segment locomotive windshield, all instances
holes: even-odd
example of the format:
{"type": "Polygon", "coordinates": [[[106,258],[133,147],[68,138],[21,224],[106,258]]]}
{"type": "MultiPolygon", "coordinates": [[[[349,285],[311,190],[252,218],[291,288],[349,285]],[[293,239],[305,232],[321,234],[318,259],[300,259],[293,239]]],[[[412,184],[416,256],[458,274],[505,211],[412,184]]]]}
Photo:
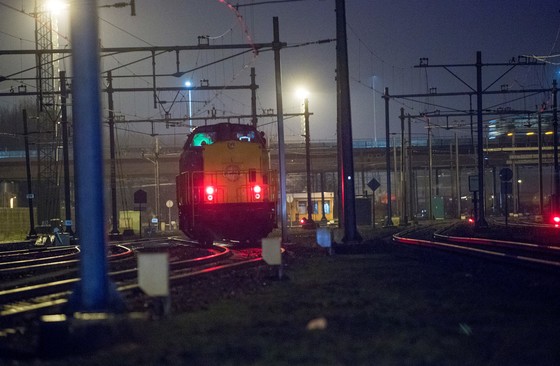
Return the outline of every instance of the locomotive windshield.
{"type": "Polygon", "coordinates": [[[201,132],[199,133],[195,133],[192,140],[192,146],[194,147],[198,147],[204,145],[208,145],[213,143],[215,139],[215,132],[201,132]]]}
{"type": "Polygon", "coordinates": [[[250,142],[254,140],[255,138],[255,132],[253,131],[249,131],[245,132],[237,132],[236,137],[237,140],[242,141],[250,142]]]}
{"type": "Polygon", "coordinates": [[[222,141],[230,141],[235,140],[243,142],[259,143],[260,144],[265,145],[265,141],[264,134],[259,132],[250,125],[246,125],[225,123],[220,123],[215,125],[203,126],[197,127],[191,135],[189,135],[186,146],[193,147],[200,147],[222,141]]]}

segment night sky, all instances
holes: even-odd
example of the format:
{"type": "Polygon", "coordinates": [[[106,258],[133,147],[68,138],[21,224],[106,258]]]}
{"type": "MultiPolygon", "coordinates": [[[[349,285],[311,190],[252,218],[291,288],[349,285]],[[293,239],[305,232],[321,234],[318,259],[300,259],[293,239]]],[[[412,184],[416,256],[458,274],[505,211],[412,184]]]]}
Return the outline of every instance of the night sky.
{"type": "MultiPolygon", "coordinates": [[[[557,0],[522,1],[444,0],[410,1],[346,0],[351,86],[353,133],[355,139],[381,139],[385,133],[383,90],[387,86],[391,95],[429,92],[429,88],[437,88],[438,92],[463,92],[469,89],[443,69],[415,68],[421,58],[429,58],[429,64],[475,64],[477,51],[481,51],[483,63],[502,63],[521,55],[545,57],[546,66],[518,66],[498,81],[492,90],[506,84],[512,89],[549,88],[554,78],[560,79],[560,6],[557,0]]],[[[136,16],[131,17],[129,8],[103,8],[99,10],[101,43],[103,47],[132,47],[196,45],[198,36],[209,36],[209,43],[217,45],[263,43],[272,42],[272,17],[279,16],[280,38],[290,46],[281,52],[284,94],[284,113],[300,113],[301,101],[294,93],[299,86],[309,90],[312,139],[335,141],[336,137],[335,30],[335,0],[274,1],[246,0],[237,2],[229,1],[230,5],[240,5],[236,12],[224,0],[170,0],[160,1],[136,0],[136,16]]],[[[259,111],[276,107],[273,52],[261,52],[257,55],[250,53],[188,73],[181,78],[169,77],[158,79],[158,86],[178,86],[190,79],[196,85],[204,78],[211,85],[248,85],[250,67],[256,67],[259,111]]],[[[9,7],[32,13],[34,0],[0,0],[0,46],[2,50],[34,49],[34,19],[9,7]]],[[[154,109],[151,93],[118,94],[115,98],[115,111],[127,120],[161,118],[167,110],[172,117],[181,117],[187,114],[187,92],[178,93],[160,93],[159,100],[164,103],[154,109]]],[[[249,91],[227,92],[192,92],[193,116],[206,116],[213,107],[221,115],[250,114],[249,91]]],[[[102,60],[102,70],[120,68],[114,71],[116,86],[148,87],[152,85],[150,76],[151,60],[124,65],[147,57],[147,53],[106,56],[102,60]]],[[[400,127],[399,110],[403,106],[407,113],[468,109],[468,98],[426,98],[411,101],[395,100],[390,103],[391,129],[400,127]]],[[[216,61],[240,50],[181,52],[180,71],[186,71],[216,61]]],[[[484,105],[528,109],[550,101],[550,95],[542,94],[522,99],[501,96],[486,100],[484,105]]],[[[32,56],[1,56],[0,75],[11,75],[34,65],[32,56]]],[[[176,72],[175,53],[168,53],[157,57],[157,72],[164,75],[176,72]]],[[[60,48],[69,47],[68,12],[58,15],[60,48]]],[[[17,79],[35,77],[33,69],[0,84],[0,91],[5,92],[23,82],[33,87],[32,81],[17,79]]],[[[286,141],[301,140],[299,118],[286,119],[286,141]]],[[[146,123],[127,123],[123,140],[133,142],[137,133],[150,128],[146,123]]],[[[484,68],[483,83],[487,86],[508,69],[504,67],[484,68]]],[[[168,128],[160,124],[155,127],[161,135],[176,135],[173,140],[182,140],[187,128],[168,128]]],[[[475,67],[453,69],[468,85],[475,86],[475,67]]],[[[274,139],[277,127],[274,118],[259,119],[262,130],[274,139]]],[[[0,108],[8,107],[24,98],[0,97],[0,108]]],[[[422,121],[414,121],[415,133],[420,136],[426,132],[422,121]]],[[[60,68],[71,72],[69,58],[60,64],[60,68]]],[[[445,135],[448,131],[435,129],[434,135],[445,135]]],[[[98,5],[109,5],[110,1],[99,1],[98,5]]],[[[78,6],[81,1],[72,1],[70,6],[78,6]]],[[[432,123],[446,123],[435,118],[432,123]]],[[[459,133],[471,133],[464,128],[459,133]]]]}

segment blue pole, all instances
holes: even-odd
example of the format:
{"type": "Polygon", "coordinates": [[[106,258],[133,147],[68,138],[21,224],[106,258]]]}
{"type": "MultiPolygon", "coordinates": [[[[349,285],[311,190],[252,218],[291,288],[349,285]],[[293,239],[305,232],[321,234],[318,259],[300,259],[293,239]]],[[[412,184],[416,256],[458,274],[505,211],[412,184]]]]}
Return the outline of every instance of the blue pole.
{"type": "Polygon", "coordinates": [[[107,273],[107,254],[104,211],[104,186],[100,75],[97,1],[77,1],[72,4],[71,19],[72,63],[73,74],[72,91],[72,106],[74,129],[74,171],[76,191],[76,224],[81,250],[81,260],[80,265],[81,279],[71,301],[72,306],[78,311],[93,312],[110,310],[116,296],[111,289],[107,273]]]}

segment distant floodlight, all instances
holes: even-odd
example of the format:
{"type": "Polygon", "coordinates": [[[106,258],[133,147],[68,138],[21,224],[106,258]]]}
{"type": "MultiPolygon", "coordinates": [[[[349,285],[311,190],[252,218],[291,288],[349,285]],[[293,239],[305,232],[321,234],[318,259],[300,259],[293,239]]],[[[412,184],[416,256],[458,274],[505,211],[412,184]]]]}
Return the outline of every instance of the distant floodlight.
{"type": "Polygon", "coordinates": [[[302,100],[308,98],[310,93],[309,92],[308,90],[302,87],[300,87],[296,90],[295,94],[297,98],[302,100]]]}
{"type": "Polygon", "coordinates": [[[190,87],[192,86],[192,82],[190,80],[186,80],[188,81],[185,81],[185,85],[186,87],[190,87]]]}
{"type": "Polygon", "coordinates": [[[64,11],[70,6],[65,1],[59,0],[47,0],[44,5],[45,9],[45,10],[53,15],[59,15],[64,11]]]}

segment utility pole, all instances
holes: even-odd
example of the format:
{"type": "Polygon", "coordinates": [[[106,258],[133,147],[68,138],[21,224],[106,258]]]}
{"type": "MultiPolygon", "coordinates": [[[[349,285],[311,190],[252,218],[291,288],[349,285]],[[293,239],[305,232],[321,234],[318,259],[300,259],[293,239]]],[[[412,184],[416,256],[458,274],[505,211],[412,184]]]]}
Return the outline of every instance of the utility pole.
{"type": "MultiPolygon", "coordinates": [[[[476,64],[470,64],[430,65],[428,59],[422,58],[419,65],[414,66],[420,68],[443,68],[471,90],[470,92],[437,93],[423,94],[394,95],[389,97],[391,98],[401,98],[420,97],[431,96],[429,97],[476,95],[477,99],[477,146],[478,196],[476,222],[476,228],[488,226],[485,217],[484,170],[483,127],[483,123],[482,116],[484,115],[482,102],[484,94],[503,94],[503,91],[497,92],[491,92],[487,90],[518,65],[529,66],[543,65],[544,63],[528,59],[520,56],[517,61],[513,60],[508,63],[493,63],[483,64],[481,53],[479,50],[476,55],[476,64]],[[505,66],[509,67],[507,71],[502,74],[485,88],[483,88],[482,81],[482,68],[490,66],[505,66]],[[456,67],[476,67],[476,87],[471,86],[450,69],[456,67]]],[[[514,93],[543,92],[549,91],[549,89],[537,89],[533,90],[512,91],[508,89],[507,93],[514,93]]],[[[556,192],[560,192],[560,172],[554,175],[558,183],[556,184],[556,192]]],[[[553,91],[555,91],[556,81],[553,82],[553,91]]],[[[557,140],[554,141],[555,149],[557,149],[557,140]]],[[[558,167],[557,156],[555,162],[555,167],[558,167]]],[[[554,134],[556,139],[557,126],[554,134]]],[[[389,98],[387,94],[384,98],[389,98]]],[[[556,168],[555,172],[560,171],[556,168]]]]}
{"type": "Polygon", "coordinates": [[[309,99],[305,98],[304,103],[305,141],[306,163],[306,172],[307,194],[307,221],[304,226],[306,228],[315,228],[315,223],[312,217],[313,213],[312,197],[311,176],[311,165],[310,142],[309,119],[309,111],[308,100],[309,99]]]}
{"type": "Polygon", "coordinates": [[[426,117],[428,128],[427,127],[428,135],[428,152],[429,156],[428,169],[428,200],[429,204],[428,205],[428,220],[434,220],[433,203],[433,162],[432,139],[432,130],[429,117],[426,117]]]}
{"type": "Polygon", "coordinates": [[[98,34],[98,19],[96,1],[89,1],[72,8],[71,21],[71,37],[73,44],[72,64],[74,72],[73,92],[74,142],[74,159],[76,190],[76,212],[77,230],[80,241],[81,256],[80,261],[80,279],[71,298],[74,312],[105,312],[111,310],[115,311],[123,305],[120,296],[111,284],[108,274],[104,203],[103,174],[102,124],[100,78],[100,70],[98,34]]]}
{"type": "Polygon", "coordinates": [[[386,216],[386,220],[384,226],[389,227],[393,227],[392,216],[393,216],[392,209],[392,202],[391,195],[392,197],[391,180],[391,169],[390,146],[390,134],[389,111],[389,90],[386,86],[383,97],[385,100],[385,137],[386,145],[385,149],[386,161],[386,189],[387,195],[386,216]]]}
{"type": "Polygon", "coordinates": [[[477,81],[476,96],[477,94],[477,155],[478,177],[478,213],[475,225],[480,228],[489,226],[485,218],[485,198],[484,171],[485,173],[484,164],[483,139],[482,98],[482,63],[481,52],[477,50],[476,59],[477,81]]]}
{"type": "Polygon", "coordinates": [[[280,55],[280,51],[283,46],[279,38],[279,28],[278,17],[273,17],[273,44],[275,68],[276,90],[277,115],[278,131],[278,151],[280,182],[280,198],[281,232],[282,243],[288,242],[287,230],[287,204],[286,200],[287,196],[286,191],[286,172],[285,155],[284,134],[283,111],[282,86],[280,55]]]}
{"type": "Polygon", "coordinates": [[[107,75],[107,81],[108,113],[110,156],[110,178],[111,200],[111,225],[110,238],[118,238],[120,234],[118,227],[117,201],[116,176],[116,164],[114,123],[115,125],[114,114],[113,87],[112,71],[109,71],[107,75]]]}
{"type": "Polygon", "coordinates": [[[553,80],[553,86],[552,90],[553,96],[553,137],[554,151],[553,149],[554,157],[554,202],[553,209],[556,211],[560,208],[560,170],[558,154],[558,117],[557,108],[558,110],[557,101],[557,84],[556,80],[553,80]]]}
{"type": "Polygon", "coordinates": [[[38,172],[37,213],[39,224],[46,224],[52,219],[60,217],[60,190],[58,184],[58,166],[57,149],[59,136],[57,126],[58,113],[57,109],[58,103],[58,85],[56,85],[58,78],[55,77],[54,70],[58,68],[58,62],[54,60],[55,52],[50,52],[57,48],[56,36],[53,40],[53,28],[56,28],[56,19],[53,23],[52,14],[46,8],[43,1],[35,0],[35,37],[36,51],[35,55],[36,61],[37,104],[38,118],[37,123],[39,135],[37,146],[38,172]]]}
{"type": "Polygon", "coordinates": [[[358,232],[356,224],[355,199],[352,128],[350,97],[349,80],[348,59],[345,6],[345,0],[335,0],[336,11],[337,59],[336,65],[337,75],[337,94],[339,102],[338,107],[340,109],[338,122],[340,126],[338,130],[340,134],[339,142],[342,146],[339,149],[343,156],[339,158],[339,164],[341,163],[339,180],[341,188],[342,197],[341,201],[344,226],[344,236],[342,240],[345,242],[361,242],[362,238],[358,232]]]}
{"type": "Polygon", "coordinates": [[[59,74],[60,78],[61,102],[61,123],[63,147],[64,192],[65,210],[65,232],[73,236],[72,224],[71,209],[72,205],[71,200],[70,184],[69,155],[68,128],[67,103],[66,71],[60,71],[59,74]]]}
{"type": "Polygon", "coordinates": [[[401,209],[402,221],[401,225],[408,225],[408,205],[407,201],[408,195],[406,184],[406,151],[404,119],[405,119],[404,108],[401,108],[400,121],[401,119],[401,162],[400,177],[401,197],[402,211],[401,209]]]}
{"type": "Polygon", "coordinates": [[[413,162],[412,157],[413,153],[412,142],[411,119],[410,113],[407,116],[408,138],[408,180],[409,184],[408,195],[410,204],[408,209],[410,210],[409,215],[410,219],[415,223],[416,223],[415,215],[414,194],[414,189],[413,162]]]}
{"type": "Polygon", "coordinates": [[[31,171],[30,167],[29,144],[29,136],[27,121],[27,112],[24,108],[23,113],[23,118],[24,140],[25,147],[26,165],[27,191],[27,195],[29,210],[30,229],[26,239],[37,239],[37,234],[35,228],[34,214],[33,207],[33,201],[34,195],[32,190],[31,171]]]}
{"type": "Polygon", "coordinates": [[[457,133],[455,133],[455,173],[456,191],[457,213],[457,218],[460,219],[461,217],[461,190],[460,177],[459,154],[459,142],[457,133]]]}
{"type": "Polygon", "coordinates": [[[251,83],[250,87],[251,91],[251,123],[254,128],[257,128],[258,123],[257,112],[256,99],[257,101],[256,91],[258,87],[256,84],[256,79],[255,68],[253,67],[252,66],[250,75],[251,79],[251,83]]]}

